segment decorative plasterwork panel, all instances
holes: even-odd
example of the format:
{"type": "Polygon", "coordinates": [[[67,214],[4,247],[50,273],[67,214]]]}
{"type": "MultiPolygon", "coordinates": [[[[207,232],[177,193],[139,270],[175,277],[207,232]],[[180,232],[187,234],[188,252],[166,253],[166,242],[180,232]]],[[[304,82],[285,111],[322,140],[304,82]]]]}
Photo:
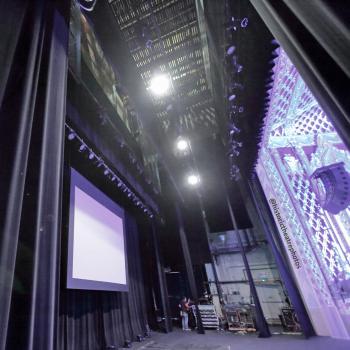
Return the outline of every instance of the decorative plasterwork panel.
{"type": "Polygon", "coordinates": [[[276,205],[284,215],[283,222],[288,227],[290,239],[302,263],[296,267],[291,255],[289,256],[300,286],[304,285],[303,279],[309,279],[308,290],[301,290],[309,312],[317,312],[320,317],[319,326],[317,328],[317,318],[313,317],[315,327],[320,333],[346,338],[350,337],[350,211],[348,207],[335,214],[331,212],[329,201],[339,199],[342,204],[349,186],[347,182],[350,170],[350,153],[338,135],[330,119],[321,108],[284,51],[280,49],[276,62],[274,74],[274,84],[270,91],[270,106],[266,115],[263,140],[258,162],[257,172],[265,193],[275,206],[270,208],[276,215],[276,205]],[[320,176],[312,176],[335,166],[342,167],[344,185],[339,188],[331,181],[319,181],[320,176]],[[327,201],[321,200],[328,193],[327,201]],[[304,274],[300,274],[300,269],[304,269],[304,274]],[[330,193],[337,198],[330,197],[330,193]]]}

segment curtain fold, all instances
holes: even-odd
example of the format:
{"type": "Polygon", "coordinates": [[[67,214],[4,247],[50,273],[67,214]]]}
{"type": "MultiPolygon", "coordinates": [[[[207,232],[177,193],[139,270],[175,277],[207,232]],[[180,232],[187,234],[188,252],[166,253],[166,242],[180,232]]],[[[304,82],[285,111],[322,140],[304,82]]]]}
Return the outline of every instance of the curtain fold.
{"type": "MultiPolygon", "coordinates": [[[[334,61],[346,74],[349,79],[350,77],[350,31],[349,22],[344,23],[336,11],[333,10],[332,5],[332,1],[327,0],[291,1],[284,0],[285,3],[295,15],[320,44],[327,54],[331,56],[334,61]]],[[[338,4],[343,7],[343,14],[347,13],[348,17],[347,20],[350,21],[350,10],[347,2],[342,3],[337,0],[338,4]]]]}
{"type": "Polygon", "coordinates": [[[66,113],[66,85],[68,70],[68,45],[70,0],[12,0],[0,2],[0,26],[3,38],[0,42],[0,187],[0,349],[18,349],[43,350],[64,349],[102,349],[109,345],[121,346],[126,339],[135,340],[136,335],[145,333],[147,321],[146,317],[137,225],[133,218],[126,214],[127,250],[130,289],[128,293],[66,290],[63,282],[64,248],[61,257],[62,229],[62,212],[64,145],[64,128],[66,113]]]}
{"type": "Polygon", "coordinates": [[[0,21],[4,37],[0,44],[1,75],[0,80],[0,159],[1,163],[0,182],[0,221],[1,225],[0,244],[0,348],[37,349],[49,350],[54,348],[57,324],[56,315],[58,288],[58,264],[63,160],[63,143],[65,112],[67,61],[69,1],[32,0],[15,0],[0,3],[0,21]]]}
{"type": "Polygon", "coordinates": [[[22,1],[22,2],[14,0],[5,4],[0,2],[0,32],[3,34],[0,42],[0,105],[1,105],[10,73],[13,60],[23,24],[24,19],[28,4],[28,1],[22,1]]]}

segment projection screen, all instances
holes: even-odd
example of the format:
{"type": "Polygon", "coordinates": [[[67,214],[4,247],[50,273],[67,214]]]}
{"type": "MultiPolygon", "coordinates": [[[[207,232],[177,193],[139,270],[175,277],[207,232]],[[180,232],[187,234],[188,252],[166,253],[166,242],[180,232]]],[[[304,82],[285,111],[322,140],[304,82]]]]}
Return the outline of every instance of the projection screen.
{"type": "Polygon", "coordinates": [[[74,289],[117,291],[128,291],[127,276],[127,271],[124,212],[120,207],[75,170],[71,168],[70,203],[69,229],[67,275],[67,288],[74,289]]]}

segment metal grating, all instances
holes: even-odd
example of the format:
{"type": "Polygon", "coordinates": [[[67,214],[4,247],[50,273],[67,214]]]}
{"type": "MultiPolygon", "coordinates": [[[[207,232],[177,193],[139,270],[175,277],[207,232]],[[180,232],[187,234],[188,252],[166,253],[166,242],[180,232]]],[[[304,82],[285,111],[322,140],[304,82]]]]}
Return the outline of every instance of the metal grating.
{"type": "Polygon", "coordinates": [[[171,0],[167,1],[153,0],[109,0],[114,15],[143,81],[147,88],[152,75],[156,70],[171,75],[173,91],[171,97],[167,96],[163,98],[152,98],[157,117],[166,132],[173,125],[189,131],[195,129],[204,128],[216,133],[216,117],[211,93],[206,76],[203,55],[202,44],[197,15],[195,0],[171,0]]]}

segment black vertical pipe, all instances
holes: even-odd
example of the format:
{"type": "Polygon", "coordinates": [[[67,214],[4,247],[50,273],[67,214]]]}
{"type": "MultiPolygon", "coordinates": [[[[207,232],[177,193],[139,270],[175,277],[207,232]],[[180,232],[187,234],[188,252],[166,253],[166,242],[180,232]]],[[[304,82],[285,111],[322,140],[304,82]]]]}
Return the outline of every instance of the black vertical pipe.
{"type": "MultiPolygon", "coordinates": [[[[199,189],[197,187],[196,192],[197,198],[199,203],[201,214],[202,219],[205,231],[205,234],[209,251],[210,255],[212,269],[214,277],[214,280],[216,287],[219,299],[221,306],[224,302],[223,295],[216,268],[215,261],[214,257],[211,251],[209,238],[210,236],[210,230],[209,225],[207,221],[205,210],[203,204],[201,193],[199,189]]],[[[198,168],[193,150],[191,144],[192,143],[188,143],[193,164],[197,171],[198,173],[198,168]]]]}
{"type": "Polygon", "coordinates": [[[250,248],[251,248],[251,244],[249,236],[247,231],[246,229],[243,231],[244,237],[247,243],[247,247],[250,248]]]}
{"type": "Polygon", "coordinates": [[[251,272],[245,251],[243,246],[241,237],[239,233],[236,220],[227,191],[225,191],[226,200],[234,230],[236,234],[238,241],[244,264],[247,274],[249,284],[251,293],[252,294],[255,306],[256,316],[257,325],[259,330],[259,338],[265,338],[270,337],[271,335],[269,328],[265,319],[258,295],[256,289],[251,272]]]}
{"type": "Polygon", "coordinates": [[[187,275],[189,283],[191,293],[194,300],[196,312],[197,322],[197,332],[200,334],[205,334],[199,309],[198,304],[198,293],[195,281],[193,270],[192,262],[189,250],[188,243],[184,227],[183,219],[181,213],[180,209],[177,203],[175,205],[177,219],[179,227],[179,232],[180,240],[184,257],[187,275]]]}
{"type": "Polygon", "coordinates": [[[253,245],[257,245],[258,243],[256,237],[255,232],[256,231],[252,230],[250,232],[252,239],[252,243],[253,245]]]}
{"type": "Polygon", "coordinates": [[[169,313],[169,303],[168,294],[165,276],[164,270],[161,257],[160,252],[159,244],[156,229],[156,225],[153,219],[151,224],[152,228],[152,236],[156,261],[158,278],[160,291],[161,303],[163,312],[164,320],[165,332],[167,333],[172,331],[172,325],[169,313]]]}
{"type": "Polygon", "coordinates": [[[210,246],[210,239],[209,241],[210,234],[210,230],[209,225],[207,221],[206,215],[202,200],[201,194],[197,190],[197,194],[201,212],[206,237],[208,246],[210,252],[211,264],[213,272],[214,277],[214,281],[216,286],[219,298],[220,304],[224,303],[223,295],[216,268],[214,257],[211,251],[210,246]]]}

